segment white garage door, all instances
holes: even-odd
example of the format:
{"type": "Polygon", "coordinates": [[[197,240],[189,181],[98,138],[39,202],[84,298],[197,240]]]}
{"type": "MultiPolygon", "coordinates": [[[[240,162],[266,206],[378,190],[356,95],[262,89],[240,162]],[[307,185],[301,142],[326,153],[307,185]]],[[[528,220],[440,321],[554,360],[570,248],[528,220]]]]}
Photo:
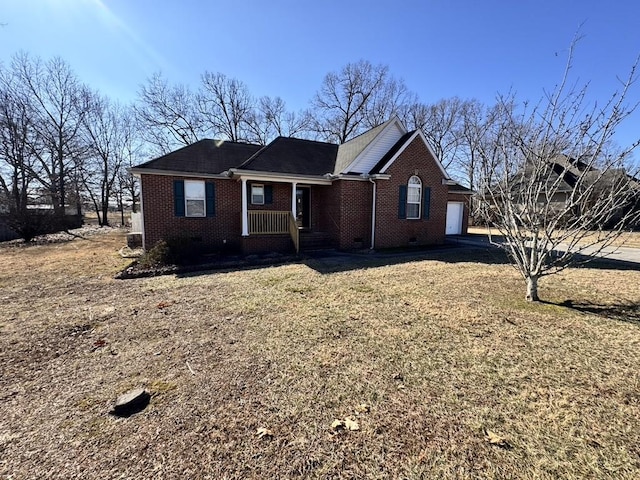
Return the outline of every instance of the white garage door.
{"type": "Polygon", "coordinates": [[[447,206],[446,227],[446,235],[457,235],[462,233],[462,229],[464,206],[463,202],[448,202],[447,206]]]}

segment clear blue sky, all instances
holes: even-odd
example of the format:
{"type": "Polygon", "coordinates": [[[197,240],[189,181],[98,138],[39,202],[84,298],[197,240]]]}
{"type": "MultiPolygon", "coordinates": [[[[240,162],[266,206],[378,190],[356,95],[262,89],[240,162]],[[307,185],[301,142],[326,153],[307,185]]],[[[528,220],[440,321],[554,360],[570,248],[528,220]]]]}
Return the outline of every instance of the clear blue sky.
{"type": "MultiPolygon", "coordinates": [[[[196,85],[203,71],[221,72],[244,81],[254,95],[282,96],[291,110],[305,108],[327,72],[340,69],[346,63],[363,59],[388,65],[395,76],[400,77],[427,104],[447,97],[476,98],[490,104],[498,93],[514,89],[521,99],[539,100],[544,88],[551,89],[561,76],[570,42],[579,27],[583,36],[575,56],[574,78],[591,84],[591,96],[604,101],[617,85],[616,76],[626,76],[640,51],[640,2],[629,0],[499,0],[425,0],[421,1],[331,0],[313,1],[297,0],[2,0],[0,15],[0,62],[8,62],[13,54],[22,50],[46,59],[58,54],[70,64],[82,81],[121,101],[133,100],[141,83],[155,71],[162,71],[170,81],[196,85]]],[[[624,142],[639,134],[634,125],[627,125],[620,139],[624,142]]],[[[630,100],[640,100],[640,83],[630,100]]]]}

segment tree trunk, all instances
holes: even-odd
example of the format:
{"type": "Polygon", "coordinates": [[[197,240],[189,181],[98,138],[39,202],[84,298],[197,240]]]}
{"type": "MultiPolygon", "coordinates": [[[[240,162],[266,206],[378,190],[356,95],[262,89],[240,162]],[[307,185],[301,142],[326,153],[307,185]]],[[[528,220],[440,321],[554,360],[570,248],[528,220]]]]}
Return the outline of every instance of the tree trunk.
{"type": "Polygon", "coordinates": [[[102,221],[100,225],[101,226],[107,226],[109,225],[108,220],[108,199],[102,206],[102,221]]]}
{"type": "Polygon", "coordinates": [[[538,276],[528,276],[527,279],[527,289],[526,300],[530,302],[535,302],[539,301],[538,292],[538,276]]]}

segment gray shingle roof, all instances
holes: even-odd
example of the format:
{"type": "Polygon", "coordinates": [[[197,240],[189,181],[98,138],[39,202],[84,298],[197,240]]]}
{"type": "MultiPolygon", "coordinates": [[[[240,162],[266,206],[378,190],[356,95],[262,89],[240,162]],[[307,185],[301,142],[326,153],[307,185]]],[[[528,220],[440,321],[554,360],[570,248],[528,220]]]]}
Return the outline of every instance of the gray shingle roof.
{"type": "Polygon", "coordinates": [[[448,191],[451,192],[467,194],[472,194],[475,192],[469,188],[462,185],[456,182],[455,185],[448,185],[448,191]]]}
{"type": "Polygon", "coordinates": [[[263,147],[259,145],[240,143],[218,140],[204,139],[175,151],[134,167],[141,170],[161,170],[208,174],[219,174],[243,163],[263,147]]]}
{"type": "Polygon", "coordinates": [[[375,138],[387,125],[395,119],[394,117],[386,122],[340,145],[338,150],[334,173],[339,174],[351,164],[356,158],[375,138]]]}
{"type": "Polygon", "coordinates": [[[333,172],[339,145],[334,144],[286,137],[278,137],[266,147],[258,152],[237,168],[245,170],[303,175],[322,175],[333,172]]]}

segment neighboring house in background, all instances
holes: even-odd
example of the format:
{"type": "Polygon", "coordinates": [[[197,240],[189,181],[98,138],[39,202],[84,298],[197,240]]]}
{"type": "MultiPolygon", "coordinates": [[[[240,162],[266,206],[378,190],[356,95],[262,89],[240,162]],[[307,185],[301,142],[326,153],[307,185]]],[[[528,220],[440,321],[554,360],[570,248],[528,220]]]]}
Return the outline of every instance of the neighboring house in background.
{"type": "Polygon", "coordinates": [[[131,172],[140,178],[143,244],[147,250],[160,240],[172,237],[187,237],[211,250],[233,250],[248,253],[333,246],[340,249],[385,248],[438,244],[444,243],[446,233],[457,234],[466,233],[470,191],[451,181],[419,130],[408,132],[398,118],[392,119],[341,145],[291,138],[279,137],[266,146],[210,140],[203,140],[133,168],[131,172]]]}
{"type": "MultiPolygon", "coordinates": [[[[612,186],[619,185],[614,189],[621,189],[628,188],[627,194],[631,194],[628,203],[625,208],[620,208],[618,214],[611,217],[614,223],[621,218],[625,211],[640,209],[640,181],[629,175],[622,169],[610,168],[604,171],[598,169],[578,159],[562,154],[553,158],[549,163],[533,166],[529,164],[513,176],[510,185],[515,203],[523,211],[529,209],[553,216],[565,211],[568,203],[574,202],[575,205],[567,215],[573,217],[581,215],[581,208],[589,208],[592,201],[603,193],[611,190],[612,186]],[[589,193],[581,198],[579,194],[585,191],[589,193]],[[532,198],[532,190],[537,197],[532,198]]],[[[496,195],[495,200],[499,199],[501,195],[496,195]]]]}

